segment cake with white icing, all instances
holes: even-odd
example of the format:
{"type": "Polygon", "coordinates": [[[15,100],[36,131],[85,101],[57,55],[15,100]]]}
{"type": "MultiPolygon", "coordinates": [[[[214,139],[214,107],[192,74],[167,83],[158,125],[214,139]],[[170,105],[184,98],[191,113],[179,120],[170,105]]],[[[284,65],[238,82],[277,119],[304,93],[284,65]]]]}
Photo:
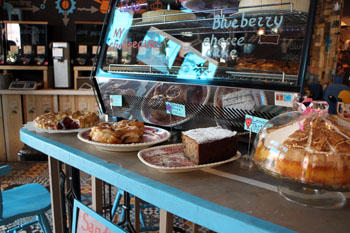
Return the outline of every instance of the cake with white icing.
{"type": "Polygon", "coordinates": [[[334,187],[350,187],[350,123],[334,115],[324,115],[313,114],[310,116],[303,115],[298,119],[291,122],[280,126],[275,126],[261,130],[254,157],[255,164],[262,168],[280,176],[290,178],[300,182],[318,185],[324,185],[334,187]]]}
{"type": "Polygon", "coordinates": [[[186,131],[182,132],[182,141],[184,153],[185,157],[186,157],[197,165],[211,163],[227,160],[237,154],[238,140],[238,136],[236,131],[232,131],[218,127],[210,127],[208,128],[199,128],[186,131]]]}

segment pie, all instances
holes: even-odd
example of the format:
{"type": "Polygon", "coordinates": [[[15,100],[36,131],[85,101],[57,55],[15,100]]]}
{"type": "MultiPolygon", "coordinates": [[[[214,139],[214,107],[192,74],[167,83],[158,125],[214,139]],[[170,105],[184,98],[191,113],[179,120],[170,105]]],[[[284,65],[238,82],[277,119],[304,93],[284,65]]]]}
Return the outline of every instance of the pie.
{"type": "Polygon", "coordinates": [[[35,118],[34,122],[36,127],[44,129],[56,130],[71,129],[88,128],[94,126],[99,122],[99,118],[96,113],[88,111],[67,111],[65,112],[52,112],[41,115],[35,118]]]}

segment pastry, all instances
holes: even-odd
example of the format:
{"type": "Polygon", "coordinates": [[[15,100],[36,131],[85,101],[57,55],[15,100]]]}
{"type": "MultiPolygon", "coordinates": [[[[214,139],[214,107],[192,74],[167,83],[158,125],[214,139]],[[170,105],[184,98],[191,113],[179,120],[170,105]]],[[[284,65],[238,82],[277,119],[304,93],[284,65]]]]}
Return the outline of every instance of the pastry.
{"type": "Polygon", "coordinates": [[[90,133],[90,137],[92,141],[103,143],[114,144],[122,144],[137,143],[141,142],[143,136],[144,130],[144,123],[136,120],[123,120],[113,124],[104,122],[99,124],[91,129],[90,133]]]}

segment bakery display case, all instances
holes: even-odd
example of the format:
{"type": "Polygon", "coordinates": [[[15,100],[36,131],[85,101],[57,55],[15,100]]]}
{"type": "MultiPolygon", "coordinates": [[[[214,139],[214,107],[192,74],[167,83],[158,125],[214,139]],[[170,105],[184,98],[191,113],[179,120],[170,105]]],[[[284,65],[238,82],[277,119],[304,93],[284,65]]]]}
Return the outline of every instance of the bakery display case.
{"type": "Polygon", "coordinates": [[[5,43],[6,65],[48,65],[50,61],[49,53],[48,40],[48,22],[10,21],[4,21],[5,35],[5,43]]]}
{"type": "Polygon", "coordinates": [[[295,1],[271,4],[251,5],[247,6],[248,1],[242,1],[238,4],[230,3],[222,4],[222,8],[211,8],[206,5],[206,9],[198,9],[192,1],[182,1],[181,5],[175,1],[167,4],[167,10],[159,10],[150,1],[147,13],[138,14],[137,9],[125,10],[119,8],[115,0],[111,2],[112,11],[107,20],[107,26],[104,33],[104,39],[96,76],[103,77],[189,83],[204,85],[210,85],[248,87],[299,92],[302,87],[308,55],[315,1],[303,1],[303,4],[296,4],[295,1]]]}
{"type": "Polygon", "coordinates": [[[259,4],[251,1],[224,1],[217,3],[210,1],[204,4],[191,0],[182,1],[144,1],[142,7],[135,5],[126,7],[118,1],[110,1],[110,14],[107,15],[101,35],[100,50],[97,55],[98,59],[94,65],[91,76],[101,112],[121,118],[135,118],[151,124],[167,126],[179,126],[199,118],[210,125],[215,124],[224,125],[229,124],[231,128],[243,128],[244,116],[248,114],[270,119],[281,112],[286,111],[284,107],[274,106],[275,91],[281,91],[296,94],[302,92],[308,57],[312,27],[316,1],[284,1],[274,2],[260,1],[259,4]],[[168,117],[166,106],[167,101],[185,106],[185,116],[168,117]],[[122,100],[119,107],[110,101],[116,96],[122,100]]]}

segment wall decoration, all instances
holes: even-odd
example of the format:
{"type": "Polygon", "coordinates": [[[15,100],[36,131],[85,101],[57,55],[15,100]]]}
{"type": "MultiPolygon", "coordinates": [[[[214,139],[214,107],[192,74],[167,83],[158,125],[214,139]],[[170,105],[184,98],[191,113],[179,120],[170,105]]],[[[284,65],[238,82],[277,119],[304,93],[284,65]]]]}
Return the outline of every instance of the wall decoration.
{"type": "Polygon", "coordinates": [[[69,20],[68,15],[73,13],[73,11],[77,8],[75,7],[76,3],[74,0],[57,0],[56,3],[56,8],[60,14],[64,15],[63,22],[65,25],[66,27],[70,19],[69,20]]]}
{"type": "Polygon", "coordinates": [[[105,14],[107,13],[107,11],[109,4],[109,0],[93,0],[96,2],[100,4],[100,13],[105,14]]]}

